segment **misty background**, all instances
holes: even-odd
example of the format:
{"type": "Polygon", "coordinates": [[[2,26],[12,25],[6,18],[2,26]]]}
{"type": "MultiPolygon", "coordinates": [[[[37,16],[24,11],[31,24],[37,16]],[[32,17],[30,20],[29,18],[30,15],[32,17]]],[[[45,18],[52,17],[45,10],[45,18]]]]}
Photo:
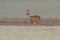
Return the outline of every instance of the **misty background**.
{"type": "Polygon", "coordinates": [[[26,18],[26,14],[25,11],[26,13],[26,8],[30,8],[30,14],[33,15],[38,15],[42,17],[40,18],[59,18],[60,20],[60,0],[0,0],[0,17],[15,17],[26,18]]]}

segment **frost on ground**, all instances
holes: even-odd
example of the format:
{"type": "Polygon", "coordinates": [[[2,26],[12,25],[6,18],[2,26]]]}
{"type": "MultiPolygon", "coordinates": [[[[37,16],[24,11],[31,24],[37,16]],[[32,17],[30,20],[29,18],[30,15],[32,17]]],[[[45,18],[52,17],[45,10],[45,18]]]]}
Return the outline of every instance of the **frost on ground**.
{"type": "Polygon", "coordinates": [[[60,40],[60,26],[0,26],[0,40],[60,40]]]}

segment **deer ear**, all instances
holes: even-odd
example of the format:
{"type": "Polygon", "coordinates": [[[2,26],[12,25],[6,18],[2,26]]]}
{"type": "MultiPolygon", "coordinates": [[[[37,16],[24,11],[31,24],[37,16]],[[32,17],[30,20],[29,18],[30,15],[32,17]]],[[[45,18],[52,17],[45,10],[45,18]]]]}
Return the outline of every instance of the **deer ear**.
{"type": "Polygon", "coordinates": [[[27,8],[26,11],[29,11],[30,9],[31,8],[27,8]]]}
{"type": "Polygon", "coordinates": [[[30,10],[30,8],[26,8],[29,10],[30,10]]]}

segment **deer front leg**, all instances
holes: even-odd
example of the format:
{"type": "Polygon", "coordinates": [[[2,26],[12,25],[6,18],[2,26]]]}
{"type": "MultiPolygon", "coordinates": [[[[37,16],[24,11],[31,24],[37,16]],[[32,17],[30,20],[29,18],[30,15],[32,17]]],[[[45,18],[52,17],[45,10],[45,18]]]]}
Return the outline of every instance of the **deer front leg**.
{"type": "Polygon", "coordinates": [[[32,23],[29,23],[30,26],[32,26],[32,23]]]}
{"type": "Polygon", "coordinates": [[[30,20],[29,23],[30,27],[31,25],[32,27],[33,21],[30,20]]]}

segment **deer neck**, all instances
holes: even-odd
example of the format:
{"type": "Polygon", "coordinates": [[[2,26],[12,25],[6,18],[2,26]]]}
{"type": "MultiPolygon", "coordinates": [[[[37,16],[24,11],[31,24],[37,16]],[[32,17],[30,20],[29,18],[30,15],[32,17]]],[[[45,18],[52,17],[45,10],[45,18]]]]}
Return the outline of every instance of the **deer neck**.
{"type": "Polygon", "coordinates": [[[30,16],[31,15],[27,15],[28,19],[30,16]]]}
{"type": "Polygon", "coordinates": [[[27,15],[28,20],[30,17],[30,15],[27,15]]]}

